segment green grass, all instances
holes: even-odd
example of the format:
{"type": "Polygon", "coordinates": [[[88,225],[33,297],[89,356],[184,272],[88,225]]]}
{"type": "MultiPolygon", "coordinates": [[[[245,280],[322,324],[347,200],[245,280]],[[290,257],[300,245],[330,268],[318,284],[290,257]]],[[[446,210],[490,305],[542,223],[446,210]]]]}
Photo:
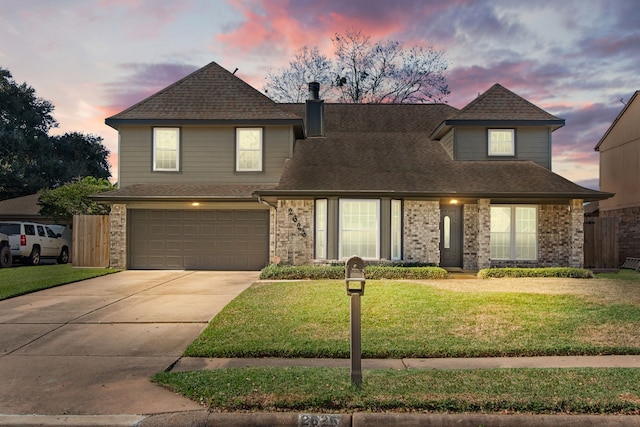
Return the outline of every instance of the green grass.
{"type": "MultiPolygon", "coordinates": [[[[426,284],[403,282],[368,281],[362,301],[362,356],[367,358],[527,356],[556,355],[640,354],[640,304],[601,302],[575,295],[514,292],[451,291],[426,284]]],[[[349,299],[346,295],[344,281],[314,281],[310,282],[263,283],[255,285],[243,293],[214,318],[204,333],[187,348],[185,355],[199,357],[349,357],[349,299]]],[[[640,292],[639,288],[630,283],[631,292],[640,292]]]]}
{"type": "Polygon", "coordinates": [[[348,369],[336,368],[293,368],[253,368],[156,374],[154,381],[207,406],[216,411],[296,411],[319,412],[395,411],[463,412],[640,414],[640,369],[513,369],[436,371],[432,370],[367,370],[363,372],[363,383],[360,387],[352,386],[348,369]]]}
{"type": "Polygon", "coordinates": [[[16,267],[0,269],[0,300],[9,298],[49,288],[117,272],[120,270],[100,268],[73,268],[71,264],[58,264],[54,265],[47,265],[16,267]]]}
{"type": "Polygon", "coordinates": [[[619,280],[632,281],[640,283],[640,272],[634,270],[628,269],[621,269],[617,272],[605,273],[598,273],[596,276],[600,278],[619,280]]]}

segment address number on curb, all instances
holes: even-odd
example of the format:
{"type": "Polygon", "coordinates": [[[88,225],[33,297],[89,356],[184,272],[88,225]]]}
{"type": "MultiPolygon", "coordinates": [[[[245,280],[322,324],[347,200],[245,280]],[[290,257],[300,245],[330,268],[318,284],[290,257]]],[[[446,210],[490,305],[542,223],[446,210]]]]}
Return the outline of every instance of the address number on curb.
{"type": "Polygon", "coordinates": [[[298,418],[298,427],[334,427],[341,426],[341,417],[338,415],[330,415],[300,414],[298,418]]]}

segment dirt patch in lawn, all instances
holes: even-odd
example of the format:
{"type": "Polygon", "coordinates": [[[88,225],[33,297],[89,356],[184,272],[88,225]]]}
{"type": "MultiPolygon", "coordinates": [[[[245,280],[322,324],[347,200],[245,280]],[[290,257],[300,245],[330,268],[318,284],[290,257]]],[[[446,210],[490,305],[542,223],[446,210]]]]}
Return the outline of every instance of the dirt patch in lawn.
{"type": "Polygon", "coordinates": [[[591,301],[610,304],[628,304],[640,306],[640,283],[608,279],[572,279],[550,278],[500,278],[494,279],[461,280],[457,279],[412,281],[421,283],[442,289],[460,292],[506,292],[529,293],[558,295],[565,294],[580,296],[591,301]]]}

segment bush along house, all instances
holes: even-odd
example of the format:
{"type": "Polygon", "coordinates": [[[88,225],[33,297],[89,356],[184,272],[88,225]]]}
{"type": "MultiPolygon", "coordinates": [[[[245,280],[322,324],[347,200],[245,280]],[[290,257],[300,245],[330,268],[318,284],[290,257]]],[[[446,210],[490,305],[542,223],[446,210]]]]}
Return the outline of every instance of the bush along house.
{"type": "Polygon", "coordinates": [[[122,112],[106,119],[106,123],[119,132],[119,189],[94,196],[97,201],[111,204],[111,267],[135,269],[193,269],[258,270],[273,261],[295,265],[343,261],[354,254],[370,262],[420,263],[473,270],[497,266],[545,267],[550,266],[583,266],[583,203],[613,196],[577,185],[551,171],[552,132],[564,125],[564,120],[547,113],[497,83],[460,110],[445,104],[331,104],[318,99],[319,85],[310,83],[309,98],[304,104],[277,104],[214,62],[210,64],[122,112]]]}

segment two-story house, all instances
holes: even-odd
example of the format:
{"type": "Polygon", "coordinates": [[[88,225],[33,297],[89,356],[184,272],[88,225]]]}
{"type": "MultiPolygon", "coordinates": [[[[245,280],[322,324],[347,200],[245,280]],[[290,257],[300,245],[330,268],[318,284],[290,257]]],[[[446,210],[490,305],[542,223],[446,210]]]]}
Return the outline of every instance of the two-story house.
{"type": "Polygon", "coordinates": [[[600,153],[600,189],[615,194],[612,198],[599,202],[599,215],[603,217],[618,217],[618,258],[622,263],[627,257],[640,258],[640,95],[640,91],[636,91],[620,112],[594,149],[600,153]]]}
{"type": "Polygon", "coordinates": [[[96,200],[111,203],[111,266],[136,269],[259,269],[273,261],[296,264],[342,260],[356,254],[369,261],[387,260],[425,263],[473,270],[491,266],[581,266],[583,262],[583,203],[612,196],[576,185],[551,171],[551,133],[565,123],[497,84],[460,110],[445,104],[330,104],[318,99],[318,84],[310,84],[310,99],[304,104],[277,104],[215,63],[210,64],[106,121],[119,132],[119,189],[94,196],[96,200]]]}

